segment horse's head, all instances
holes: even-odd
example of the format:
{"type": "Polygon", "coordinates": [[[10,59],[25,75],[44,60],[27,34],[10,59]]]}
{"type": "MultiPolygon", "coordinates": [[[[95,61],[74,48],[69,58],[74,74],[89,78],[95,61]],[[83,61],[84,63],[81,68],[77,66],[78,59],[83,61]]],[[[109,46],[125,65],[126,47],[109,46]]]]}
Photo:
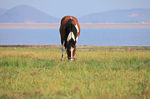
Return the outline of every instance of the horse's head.
{"type": "Polygon", "coordinates": [[[74,41],[73,40],[69,40],[71,41],[67,42],[67,48],[66,48],[68,59],[72,61],[73,60],[74,60],[75,53],[76,49],[76,45],[74,41]]]}
{"type": "Polygon", "coordinates": [[[74,25],[73,23],[72,25],[72,20],[70,19],[67,23],[66,28],[65,32],[66,30],[66,45],[65,43],[67,53],[68,59],[72,61],[73,60],[74,60],[75,53],[76,49],[76,42],[77,30],[75,26],[74,25]]]}

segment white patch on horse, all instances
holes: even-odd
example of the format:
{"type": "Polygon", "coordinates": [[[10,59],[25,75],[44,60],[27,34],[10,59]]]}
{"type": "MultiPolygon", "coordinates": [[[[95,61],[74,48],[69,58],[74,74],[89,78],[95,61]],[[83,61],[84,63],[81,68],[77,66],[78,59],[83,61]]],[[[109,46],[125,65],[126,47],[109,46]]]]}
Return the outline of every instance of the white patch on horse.
{"type": "Polygon", "coordinates": [[[70,50],[71,50],[71,60],[73,60],[73,52],[74,48],[72,46],[70,50]]]}
{"type": "Polygon", "coordinates": [[[79,29],[77,23],[75,26],[77,30],[78,33],[79,31],[79,29]]]}
{"type": "Polygon", "coordinates": [[[67,41],[71,40],[71,37],[75,42],[75,37],[73,33],[74,32],[70,32],[67,38],[67,41]]]}

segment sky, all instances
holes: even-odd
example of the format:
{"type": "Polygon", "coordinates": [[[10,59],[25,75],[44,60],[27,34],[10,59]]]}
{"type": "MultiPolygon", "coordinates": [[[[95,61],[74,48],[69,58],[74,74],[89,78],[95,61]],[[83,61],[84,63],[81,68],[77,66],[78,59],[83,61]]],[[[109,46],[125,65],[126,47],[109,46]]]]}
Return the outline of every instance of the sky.
{"type": "Polygon", "coordinates": [[[60,18],[66,15],[72,15],[78,17],[86,15],[93,13],[101,12],[106,11],[122,9],[126,9],[141,8],[150,8],[150,0],[0,0],[0,8],[2,8],[9,9],[19,5],[28,5],[36,8],[42,11],[47,13],[52,16],[54,16],[58,18],[60,18]]]}

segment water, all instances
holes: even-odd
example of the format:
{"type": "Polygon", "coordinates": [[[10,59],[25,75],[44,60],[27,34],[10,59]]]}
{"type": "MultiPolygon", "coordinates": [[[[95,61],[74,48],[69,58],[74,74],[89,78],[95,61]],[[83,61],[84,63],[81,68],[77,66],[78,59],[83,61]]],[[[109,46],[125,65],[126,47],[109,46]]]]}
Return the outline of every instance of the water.
{"type": "MultiPolygon", "coordinates": [[[[78,45],[85,45],[104,46],[150,46],[150,28],[107,28],[103,29],[102,28],[98,29],[83,29],[81,30],[81,34],[79,38],[78,45]]],[[[48,45],[46,44],[55,45],[60,45],[60,40],[59,29],[0,29],[0,45],[25,45],[23,44],[32,45],[37,45],[35,44],[42,45],[48,45]]]]}

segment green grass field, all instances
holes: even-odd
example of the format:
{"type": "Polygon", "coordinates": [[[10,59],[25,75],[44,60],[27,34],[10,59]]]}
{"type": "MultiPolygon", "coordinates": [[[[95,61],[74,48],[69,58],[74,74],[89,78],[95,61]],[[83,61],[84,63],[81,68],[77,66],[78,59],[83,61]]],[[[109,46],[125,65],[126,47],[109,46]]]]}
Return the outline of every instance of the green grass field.
{"type": "Polygon", "coordinates": [[[23,47],[25,48],[17,47],[0,47],[0,99],[62,99],[67,98],[83,99],[150,99],[150,47],[83,47],[78,48],[76,56],[77,61],[73,62],[68,61],[66,56],[64,61],[60,61],[61,56],[61,52],[60,47],[40,48],[35,48],[23,47]]]}

